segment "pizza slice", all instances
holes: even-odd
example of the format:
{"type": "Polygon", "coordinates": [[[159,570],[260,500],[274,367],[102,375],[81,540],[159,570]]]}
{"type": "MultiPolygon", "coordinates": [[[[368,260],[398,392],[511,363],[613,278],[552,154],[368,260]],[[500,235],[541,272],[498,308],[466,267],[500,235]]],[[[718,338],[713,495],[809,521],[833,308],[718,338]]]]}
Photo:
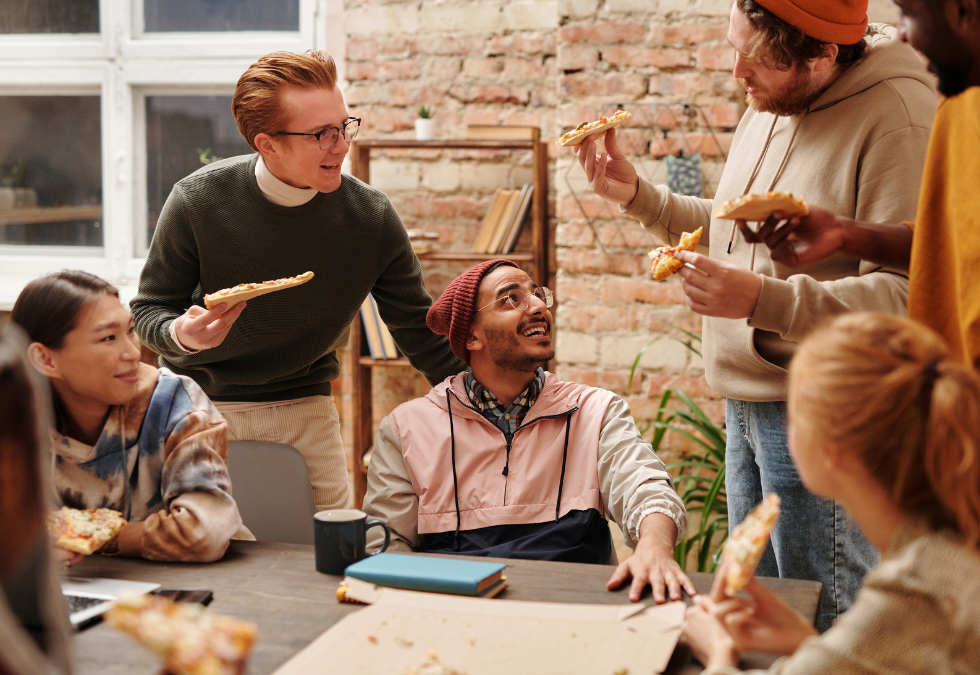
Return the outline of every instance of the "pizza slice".
{"type": "Polygon", "coordinates": [[[674,253],[684,250],[689,251],[694,251],[699,241],[703,228],[698,228],[695,232],[681,234],[679,245],[671,247],[666,246],[655,249],[648,253],[651,263],[650,271],[655,281],[662,282],[670,276],[680,270],[684,263],[674,257],[674,253]]]}
{"type": "Polygon", "coordinates": [[[785,218],[807,215],[810,209],[805,201],[788,193],[771,192],[764,194],[751,194],[729,200],[713,213],[716,218],[733,220],[738,219],[755,222],[766,221],[775,211],[781,211],[785,218]]]}
{"type": "Polygon", "coordinates": [[[120,512],[105,508],[82,510],[64,507],[51,513],[47,517],[48,532],[56,538],[55,545],[63,549],[87,555],[93,554],[114,538],[127,522],[120,512]]]}
{"type": "Polygon", "coordinates": [[[610,117],[600,116],[596,121],[590,122],[583,122],[573,130],[562,135],[558,141],[558,145],[563,146],[573,146],[581,144],[587,136],[599,137],[604,136],[609,129],[619,127],[624,121],[633,115],[625,110],[620,110],[610,117]]]}
{"type": "Polygon", "coordinates": [[[780,498],[771,492],[734,530],[726,544],[722,556],[722,566],[726,575],[722,581],[725,594],[732,597],[746,587],[753,576],[769,541],[771,531],[780,513],[780,498]]]}
{"type": "Polygon", "coordinates": [[[258,283],[252,283],[240,284],[231,288],[227,288],[204,296],[205,307],[209,309],[222,303],[227,303],[229,309],[240,302],[265,294],[300,285],[312,279],[314,275],[313,271],[309,271],[294,277],[290,277],[258,283]]]}
{"type": "Polygon", "coordinates": [[[214,612],[197,603],[177,603],[167,598],[149,595],[123,597],[105,615],[105,620],[111,625],[124,631],[163,658],[165,671],[177,675],[238,675],[244,673],[247,659],[257,635],[257,627],[253,623],[214,612]]]}

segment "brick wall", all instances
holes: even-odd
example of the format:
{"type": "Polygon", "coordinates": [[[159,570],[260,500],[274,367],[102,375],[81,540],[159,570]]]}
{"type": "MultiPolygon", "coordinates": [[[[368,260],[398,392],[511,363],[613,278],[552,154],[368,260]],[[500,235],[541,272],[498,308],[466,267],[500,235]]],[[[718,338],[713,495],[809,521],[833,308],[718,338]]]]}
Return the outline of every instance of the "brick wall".
{"type": "MultiPolygon", "coordinates": [[[[466,124],[524,124],[540,126],[546,138],[621,105],[635,114],[620,140],[643,176],[664,183],[663,154],[699,152],[702,156],[706,197],[711,197],[744,106],[740,90],[731,76],[733,52],[726,39],[730,0],[465,0],[443,1],[343,0],[346,96],[352,114],[364,117],[364,137],[412,137],[416,107],[427,103],[434,108],[438,138],[463,138],[466,124]]],[[[637,417],[649,417],[666,388],[676,386],[691,394],[715,420],[723,420],[723,403],[704,381],[701,359],[676,341],[664,337],[647,350],[629,387],[634,356],[653,338],[678,334],[671,325],[699,334],[701,318],[687,310],[677,278],[660,285],[648,280],[645,252],[659,244],[647,232],[590,193],[572,154],[555,152],[551,175],[552,269],[559,302],[557,372],[561,377],[608,388],[627,397],[637,417]]],[[[462,152],[388,152],[373,155],[372,182],[389,195],[407,225],[439,233],[440,250],[467,250],[495,189],[530,182],[530,157],[520,153],[462,152]]],[[[428,390],[423,378],[409,372],[375,369],[375,423],[396,404],[428,390]]],[[[462,267],[424,262],[430,292],[436,297],[462,267]]],[[[870,20],[894,22],[898,15],[890,0],[871,0],[870,20]]],[[[350,383],[345,361],[340,389],[344,395],[345,436],[349,443],[350,383]]]]}
{"type": "MultiPolygon", "coordinates": [[[[544,138],[556,135],[557,72],[556,51],[558,12],[556,0],[424,1],[344,0],[346,100],[352,115],[363,117],[361,134],[366,138],[413,138],[417,107],[426,104],[433,108],[437,139],[465,139],[467,124],[540,126],[544,138]]],[[[532,182],[531,154],[525,151],[432,151],[373,151],[371,162],[371,182],[389,196],[407,226],[437,233],[436,250],[469,251],[496,188],[513,188],[532,182]]],[[[375,368],[374,381],[375,424],[397,404],[429,390],[422,376],[402,369],[375,368]]],[[[422,261],[429,292],[436,298],[453,278],[471,265],[422,261]]],[[[345,440],[350,441],[350,378],[345,364],[340,388],[344,395],[345,440]]],[[[529,225],[517,244],[517,250],[530,250],[529,225]]]]}

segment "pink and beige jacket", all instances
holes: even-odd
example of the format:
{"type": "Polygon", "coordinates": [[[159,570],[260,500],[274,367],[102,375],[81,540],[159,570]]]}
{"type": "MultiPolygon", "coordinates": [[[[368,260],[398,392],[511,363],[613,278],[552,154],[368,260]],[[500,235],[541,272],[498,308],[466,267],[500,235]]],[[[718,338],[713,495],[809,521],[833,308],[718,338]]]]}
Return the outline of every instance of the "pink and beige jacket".
{"type": "Polygon", "coordinates": [[[423,397],[401,405],[382,421],[377,434],[370,465],[364,512],[388,522],[392,536],[391,551],[419,547],[422,535],[460,530],[549,522],[572,511],[593,509],[620,525],[628,545],[635,548],[641,520],[651,513],[664,513],[676,523],[679,541],[687,532],[687,514],[665,468],[648,443],[642,439],[624,400],[606,390],[562,381],[547,372],[544,387],[514,436],[509,453],[504,434],[470,405],[461,374],[445,380],[423,397]]]}

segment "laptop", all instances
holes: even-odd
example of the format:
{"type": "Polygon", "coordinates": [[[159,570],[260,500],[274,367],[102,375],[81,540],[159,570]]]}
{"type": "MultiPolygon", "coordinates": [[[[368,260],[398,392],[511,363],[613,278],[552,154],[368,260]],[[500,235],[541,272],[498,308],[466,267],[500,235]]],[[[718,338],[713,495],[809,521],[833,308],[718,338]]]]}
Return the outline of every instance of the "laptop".
{"type": "Polygon", "coordinates": [[[159,588],[161,584],[102,578],[67,577],[61,581],[62,592],[65,598],[71,623],[77,630],[100,620],[102,614],[113,606],[118,598],[127,595],[138,595],[151,592],[159,588]]]}

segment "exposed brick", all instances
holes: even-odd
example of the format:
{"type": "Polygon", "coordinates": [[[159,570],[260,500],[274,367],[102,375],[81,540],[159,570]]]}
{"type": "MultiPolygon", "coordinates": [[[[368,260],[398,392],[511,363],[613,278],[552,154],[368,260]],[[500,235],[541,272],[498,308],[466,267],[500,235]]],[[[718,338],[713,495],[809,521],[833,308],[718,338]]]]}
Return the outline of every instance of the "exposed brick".
{"type": "Polygon", "coordinates": [[[601,73],[589,72],[572,73],[561,77],[561,90],[568,97],[583,97],[620,96],[628,100],[639,98],[646,94],[647,82],[646,76],[641,73],[631,70],[620,72],[601,73]]]}
{"type": "Polygon", "coordinates": [[[626,276],[632,276],[642,273],[642,261],[640,256],[620,254],[606,254],[601,251],[584,249],[559,249],[556,254],[559,267],[571,273],[602,274],[610,274],[626,276]]]}
{"type": "Polygon", "coordinates": [[[489,108],[485,109],[467,108],[464,113],[463,120],[466,125],[496,125],[500,123],[500,115],[499,110],[489,108]]]}
{"type": "Polygon", "coordinates": [[[558,56],[558,64],[560,69],[564,71],[587,70],[593,69],[597,65],[599,58],[599,53],[596,47],[589,45],[567,45],[562,47],[558,56]]]}
{"type": "Polygon", "coordinates": [[[557,216],[562,219],[587,218],[609,219],[622,217],[617,208],[609,202],[594,194],[566,195],[560,198],[557,216]]]}
{"type": "Polygon", "coordinates": [[[668,388],[676,388],[695,399],[713,399],[722,398],[707,383],[703,376],[695,377],[684,375],[665,375],[656,374],[646,377],[646,395],[651,398],[660,399],[668,388]]]}
{"type": "MultiPolygon", "coordinates": [[[[609,277],[603,280],[601,295],[602,302],[610,304],[626,304],[637,302],[655,304],[685,304],[686,298],[681,284],[673,280],[660,283],[644,279],[621,279],[609,277]]],[[[641,257],[646,265],[649,261],[646,256],[641,257]]]]}
{"type": "Polygon", "coordinates": [[[418,77],[420,70],[420,62],[413,59],[394,61],[382,61],[376,60],[347,63],[346,76],[348,80],[383,80],[406,79],[418,77]]]}
{"type": "Polygon", "coordinates": [[[500,59],[492,57],[473,57],[463,60],[462,73],[464,77],[479,78],[495,78],[502,70],[502,63],[500,59]]]}
{"type": "Polygon", "coordinates": [[[705,156],[726,156],[730,150],[734,134],[730,132],[718,132],[714,134],[702,132],[685,134],[684,136],[669,133],[666,139],[660,139],[655,143],[651,143],[650,148],[651,154],[656,157],[661,157],[667,154],[676,154],[679,150],[688,153],[698,153],[705,156]]]}
{"type": "Polygon", "coordinates": [[[345,13],[345,30],[348,35],[369,35],[373,34],[396,35],[412,34],[417,32],[420,26],[418,6],[413,4],[387,5],[371,3],[348,9],[345,13]]]}
{"type": "Polygon", "coordinates": [[[558,5],[557,0],[513,0],[503,7],[503,19],[504,27],[510,30],[522,30],[553,29],[557,27],[558,21],[558,5]]]}
{"type": "Polygon", "coordinates": [[[691,57],[690,52],[685,49],[634,47],[607,47],[602,49],[602,60],[615,67],[644,67],[673,68],[686,67],[690,65],[691,57]]]}
{"type": "Polygon", "coordinates": [[[740,120],[742,111],[740,106],[735,103],[726,103],[724,104],[718,104],[702,107],[701,110],[709,126],[727,128],[735,128],[740,120]]]}
{"type": "Polygon", "coordinates": [[[510,57],[503,60],[503,68],[501,76],[507,80],[533,80],[536,86],[540,86],[544,71],[544,62],[542,57],[530,57],[516,58],[510,57]]]}
{"type": "Polygon", "coordinates": [[[619,129],[615,136],[617,146],[625,155],[643,155],[648,152],[649,142],[645,137],[645,132],[634,129],[619,129]]]}
{"type": "Polygon", "coordinates": [[[426,61],[424,69],[424,76],[433,79],[447,81],[454,79],[461,72],[461,60],[456,57],[432,57],[426,61]]]}
{"type": "Polygon", "coordinates": [[[618,21],[599,21],[580,24],[563,26],[559,31],[559,41],[573,43],[577,42],[610,43],[638,43],[644,40],[646,30],[644,26],[634,22],[618,21]]]}
{"type": "Polygon", "coordinates": [[[586,276],[574,276],[563,273],[558,276],[556,287],[556,293],[558,301],[562,303],[571,302],[592,303],[597,302],[599,298],[599,294],[596,288],[596,281],[590,277],[586,276]]]}
{"type": "Polygon", "coordinates": [[[559,0],[558,7],[558,11],[562,17],[568,17],[572,19],[592,18],[597,10],[599,4],[599,0],[559,0]]]}
{"type": "Polygon", "coordinates": [[[561,362],[592,364],[597,363],[597,348],[598,344],[596,338],[590,335],[569,330],[558,330],[556,346],[557,356],[561,362]]]}
{"type": "Polygon", "coordinates": [[[683,44],[694,45],[714,41],[723,41],[727,40],[728,27],[727,22],[714,25],[701,21],[685,23],[674,23],[665,27],[663,40],[665,44],[683,44]]]}
{"type": "Polygon", "coordinates": [[[484,33],[496,31],[502,27],[502,14],[499,2],[481,2],[472,1],[459,3],[452,2],[446,3],[424,3],[422,6],[420,24],[419,28],[421,32],[430,32],[443,33],[450,31],[461,33],[484,33]]]}
{"type": "Polygon", "coordinates": [[[528,104],[530,96],[526,88],[491,85],[468,86],[462,85],[453,85],[449,90],[449,95],[463,103],[497,103],[528,104]]]}
{"type": "Polygon", "coordinates": [[[627,224],[605,224],[601,226],[599,233],[599,240],[606,249],[613,248],[643,249],[643,253],[639,254],[645,257],[645,252],[660,245],[652,236],[634,221],[628,219],[627,224]]]}
{"type": "Polygon", "coordinates": [[[508,55],[513,56],[519,54],[555,54],[554,38],[548,34],[521,32],[523,33],[500,34],[490,37],[486,45],[486,51],[488,55],[508,55]]]}
{"type": "Polygon", "coordinates": [[[458,55],[483,54],[483,45],[480,39],[464,35],[428,34],[420,36],[416,39],[416,48],[419,53],[438,55],[458,55]]]}
{"type": "Polygon", "coordinates": [[[699,46],[697,52],[696,68],[703,70],[733,70],[735,63],[735,51],[731,46],[727,45],[717,47],[699,46]]]}
{"type": "Polygon", "coordinates": [[[379,51],[379,46],[376,38],[349,38],[346,43],[345,47],[346,51],[346,59],[354,61],[372,59],[377,58],[379,51]]]}
{"type": "Polygon", "coordinates": [[[461,217],[477,219],[482,217],[485,207],[479,200],[473,197],[464,195],[457,195],[449,197],[418,197],[407,200],[404,207],[398,210],[413,217],[461,217]]]}
{"type": "Polygon", "coordinates": [[[555,244],[560,247],[579,247],[592,248],[595,243],[595,236],[592,227],[586,223],[581,223],[559,222],[556,229],[555,244]]]}

